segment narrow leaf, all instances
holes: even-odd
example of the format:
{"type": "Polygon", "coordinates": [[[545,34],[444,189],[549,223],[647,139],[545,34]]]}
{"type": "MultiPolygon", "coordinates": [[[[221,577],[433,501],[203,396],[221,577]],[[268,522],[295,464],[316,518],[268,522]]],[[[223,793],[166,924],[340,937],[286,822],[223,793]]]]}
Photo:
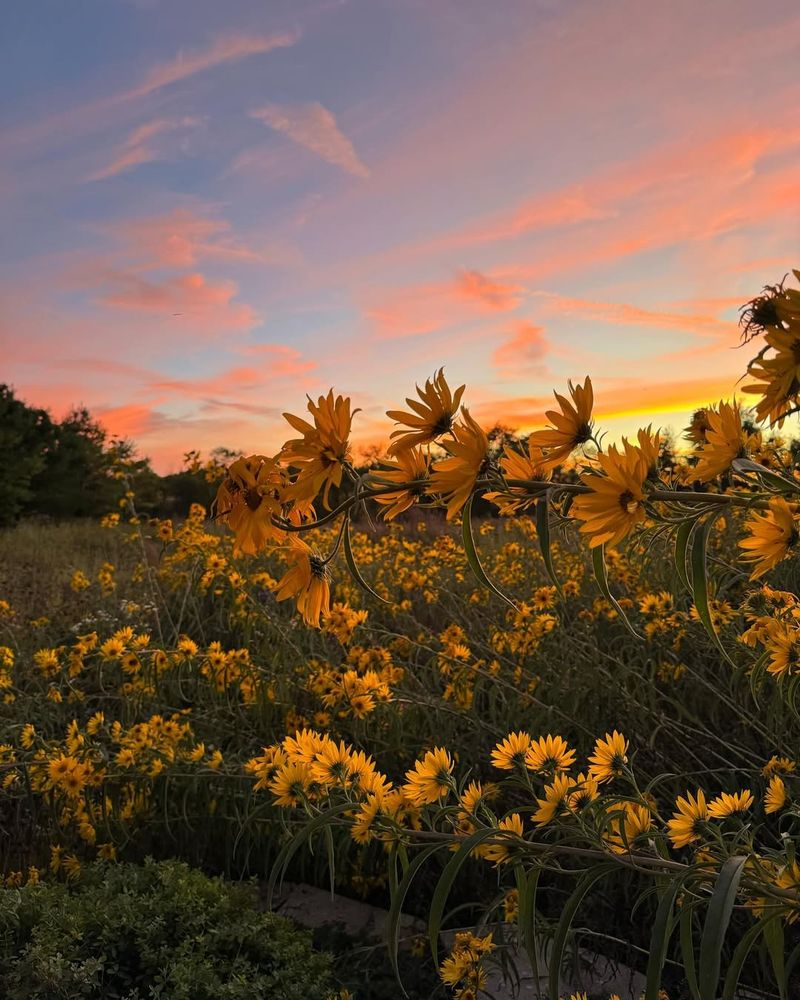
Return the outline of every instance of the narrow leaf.
{"type": "Polygon", "coordinates": [[[464,547],[468,562],[473,573],[481,585],[490,590],[517,612],[517,606],[493,583],[486,573],[480,561],[474,539],[471,521],[472,507],[475,495],[471,494],[464,508],[462,518],[462,534],[464,547]]]}
{"type": "Polygon", "coordinates": [[[389,952],[389,956],[393,971],[404,996],[407,995],[400,978],[398,959],[399,925],[402,913],[402,907],[408,891],[416,874],[432,854],[441,849],[441,844],[434,844],[424,849],[408,866],[402,879],[391,894],[391,902],[387,922],[387,945],[389,952]]]}
{"type": "Polygon", "coordinates": [[[605,561],[605,545],[598,545],[592,549],[593,566],[595,579],[604,597],[616,610],[628,630],[638,639],[644,638],[631,624],[620,604],[612,594],[609,587],[605,561]]]}
{"type": "Polygon", "coordinates": [[[770,921],[782,918],[776,914],[764,920],[759,921],[747,930],[734,951],[727,969],[721,996],[721,1000],[735,1000],[739,978],[747,958],[760,936],[764,933],[765,927],[770,921]]]}
{"type": "Polygon", "coordinates": [[[709,535],[717,515],[712,515],[702,525],[698,526],[693,538],[691,546],[691,590],[695,606],[701,621],[717,649],[728,663],[735,668],[736,664],[731,658],[722,643],[714,625],[709,599],[708,576],[706,554],[709,535]]]}
{"type": "Polygon", "coordinates": [[[681,953],[686,980],[693,1000],[700,1000],[700,995],[696,971],[693,935],[693,908],[687,904],[682,910],[679,922],[681,953]]]}
{"type": "Polygon", "coordinates": [[[515,871],[518,893],[518,926],[520,937],[529,959],[533,975],[534,986],[538,989],[540,977],[536,944],[535,924],[536,908],[536,895],[541,869],[537,868],[527,875],[521,865],[517,865],[515,871]]]}
{"type": "Polygon", "coordinates": [[[668,885],[660,899],[651,933],[646,979],[645,1000],[658,1000],[661,984],[661,979],[666,958],[670,938],[675,925],[673,919],[674,902],[682,884],[682,880],[678,877],[668,885]]]}
{"type": "Polygon", "coordinates": [[[550,491],[536,501],[536,522],[537,536],[545,568],[549,577],[561,596],[561,585],[556,573],[552,557],[549,520],[550,512],[550,491]]]}
{"type": "Polygon", "coordinates": [[[368,594],[380,602],[391,605],[392,602],[378,595],[363,577],[358,567],[354,557],[350,535],[350,525],[349,518],[345,518],[343,538],[343,546],[346,563],[351,574],[356,583],[368,594]]]}
{"type": "Polygon", "coordinates": [[[687,592],[691,593],[691,586],[687,570],[687,564],[688,548],[691,535],[696,525],[696,521],[690,520],[682,523],[677,530],[675,538],[675,567],[680,582],[687,592]]]}
{"type": "Polygon", "coordinates": [[[787,980],[785,968],[785,942],[784,927],[781,921],[777,920],[765,927],[763,936],[769,954],[781,1000],[785,1000],[787,980]]]}
{"type": "Polygon", "coordinates": [[[698,975],[698,985],[702,1000],[716,1000],[721,964],[722,949],[733,909],[740,880],[747,860],[746,856],[735,856],[728,859],[722,867],[717,877],[708,907],[700,948],[698,975]]]}
{"type": "Polygon", "coordinates": [[[555,934],[549,956],[549,992],[550,1000],[559,1000],[559,983],[561,966],[569,932],[579,906],[594,884],[611,871],[617,866],[604,864],[599,866],[582,877],[563,909],[555,934]]]}

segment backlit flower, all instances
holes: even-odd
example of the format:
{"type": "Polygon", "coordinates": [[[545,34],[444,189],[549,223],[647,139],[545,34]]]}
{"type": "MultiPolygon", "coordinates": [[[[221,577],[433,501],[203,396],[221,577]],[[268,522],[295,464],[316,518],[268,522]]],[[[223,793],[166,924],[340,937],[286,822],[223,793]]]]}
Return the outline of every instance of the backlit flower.
{"type": "Polygon", "coordinates": [[[326,396],[320,396],[316,403],[309,397],[307,407],[314,420],[313,425],[306,420],[288,413],[283,414],[288,423],[303,436],[285,443],[280,455],[281,460],[298,471],[297,479],[286,491],[287,498],[311,502],[322,492],[322,501],[327,510],[330,489],[341,485],[345,465],[352,460],[349,441],[352,419],[356,411],[351,412],[351,399],[340,396],[334,397],[332,388],[326,396]]]}
{"type": "Polygon", "coordinates": [[[785,558],[800,536],[798,532],[796,510],[780,497],[774,497],[769,502],[769,510],[763,514],[754,512],[748,519],[744,527],[750,532],[749,536],[739,541],[739,545],[747,554],[741,558],[754,564],[750,579],[756,579],[762,576],[785,558]]]}
{"type": "Polygon", "coordinates": [[[386,521],[391,520],[414,505],[425,491],[428,474],[427,458],[420,447],[409,447],[397,452],[394,461],[384,461],[374,477],[380,486],[390,483],[397,483],[399,488],[395,491],[388,492],[374,497],[375,502],[384,508],[383,516],[386,521]],[[406,486],[410,483],[417,483],[413,486],[406,486]]]}
{"type": "Polygon", "coordinates": [[[283,550],[283,555],[292,565],[277,584],[275,590],[276,600],[281,601],[290,598],[296,598],[296,605],[306,624],[315,627],[320,627],[320,618],[328,614],[330,603],[330,576],[325,561],[300,539],[293,539],[290,545],[283,550]]]}
{"type": "Polygon", "coordinates": [[[471,416],[466,408],[462,407],[461,411],[463,423],[454,424],[451,432],[453,436],[442,443],[450,457],[434,463],[432,468],[431,491],[441,494],[446,503],[448,520],[455,517],[470,497],[478,478],[486,466],[489,446],[487,435],[471,416]]]}
{"type": "Polygon", "coordinates": [[[535,432],[530,436],[530,445],[543,449],[545,453],[543,465],[551,469],[563,463],[575,448],[590,441],[593,431],[592,413],[593,405],[593,390],[591,380],[588,376],[583,386],[568,383],[571,400],[555,392],[554,394],[561,410],[547,410],[546,415],[550,425],[547,429],[535,432]]]}
{"type": "Polygon", "coordinates": [[[581,522],[580,532],[588,535],[590,548],[605,544],[613,546],[627,536],[645,517],[644,501],[645,497],[644,485],[648,475],[648,463],[639,449],[627,443],[621,453],[612,445],[606,454],[597,455],[597,462],[603,474],[592,472],[581,475],[581,484],[590,487],[591,492],[577,495],[572,503],[571,514],[581,522]]]}
{"type": "Polygon", "coordinates": [[[394,431],[391,435],[392,441],[389,450],[389,455],[396,455],[410,448],[435,441],[439,437],[451,431],[454,419],[458,411],[461,399],[466,387],[463,385],[451,392],[443,373],[443,369],[439,369],[431,379],[426,380],[423,390],[416,386],[419,401],[406,397],[406,402],[413,412],[394,410],[387,411],[387,417],[406,427],[394,431]]]}

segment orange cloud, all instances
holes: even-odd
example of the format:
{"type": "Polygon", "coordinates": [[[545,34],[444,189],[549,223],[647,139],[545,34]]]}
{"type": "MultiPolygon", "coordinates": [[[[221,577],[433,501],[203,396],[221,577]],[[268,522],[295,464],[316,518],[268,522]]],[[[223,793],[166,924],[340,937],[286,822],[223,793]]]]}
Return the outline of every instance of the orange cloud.
{"type": "Polygon", "coordinates": [[[498,282],[475,270],[465,270],[459,273],[457,281],[457,290],[466,298],[477,302],[493,310],[504,311],[512,310],[520,304],[519,287],[498,282]]]}
{"type": "Polygon", "coordinates": [[[542,362],[548,352],[549,346],[543,328],[526,321],[522,321],[516,324],[512,335],[496,348],[492,355],[492,363],[501,373],[515,375],[525,372],[529,373],[532,368],[538,368],[541,373],[543,369],[542,362]]]}
{"type": "Polygon", "coordinates": [[[251,116],[260,120],[269,127],[285,134],[294,141],[345,172],[357,177],[366,178],[370,176],[370,170],[360,159],[352,143],[341,131],[333,114],[318,102],[299,105],[286,105],[270,104],[250,112],[251,116]]]}

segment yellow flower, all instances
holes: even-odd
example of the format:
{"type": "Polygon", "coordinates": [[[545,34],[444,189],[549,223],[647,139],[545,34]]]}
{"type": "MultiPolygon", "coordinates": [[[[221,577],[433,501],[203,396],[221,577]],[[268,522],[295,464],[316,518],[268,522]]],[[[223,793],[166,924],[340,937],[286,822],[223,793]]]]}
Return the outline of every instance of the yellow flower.
{"type": "Polygon", "coordinates": [[[705,411],[709,427],[705,434],[705,441],[699,452],[698,462],[694,469],[693,474],[696,479],[706,482],[727,471],[735,458],[746,456],[747,449],[760,440],[760,434],[749,434],[743,427],[739,408],[734,404],[721,401],[717,408],[711,407],[705,411]]]}
{"type": "Polygon", "coordinates": [[[20,734],[19,742],[21,747],[24,749],[30,749],[33,744],[36,735],[34,725],[28,722],[23,728],[20,734]]]}
{"type": "Polygon", "coordinates": [[[466,408],[462,407],[461,412],[464,423],[454,424],[451,431],[452,437],[443,442],[443,446],[451,456],[432,465],[431,491],[442,495],[447,505],[447,520],[453,519],[467,502],[475,486],[476,481],[486,466],[489,446],[487,435],[471,416],[466,408]]]}
{"type": "Polygon", "coordinates": [[[576,812],[598,798],[599,794],[598,782],[593,778],[583,773],[579,773],[573,783],[567,797],[567,805],[571,810],[576,812]]]}
{"type": "Polygon", "coordinates": [[[800,323],[796,316],[792,317],[787,329],[780,325],[777,315],[774,322],[766,330],[764,338],[766,346],[748,366],[747,373],[757,381],[743,387],[744,392],[762,396],[756,405],[756,414],[759,421],[769,419],[770,424],[782,425],[788,413],[797,406],[797,398],[800,391],[800,323]],[[764,353],[770,349],[776,352],[769,357],[764,353]]]}
{"type": "Polygon", "coordinates": [[[73,574],[70,581],[70,587],[72,591],[77,593],[91,587],[91,582],[84,572],[80,570],[76,570],[73,574]]]}
{"type": "Polygon", "coordinates": [[[311,767],[311,773],[315,780],[323,786],[337,785],[344,786],[350,774],[350,750],[342,740],[338,745],[333,741],[329,739],[316,755],[311,767]]]}
{"type": "Polygon", "coordinates": [[[307,625],[320,628],[320,618],[328,615],[330,603],[330,576],[325,562],[300,539],[293,539],[283,552],[286,559],[293,564],[276,585],[275,594],[277,600],[281,601],[292,597],[296,599],[296,606],[307,625]]]}
{"type": "Polygon", "coordinates": [[[778,678],[793,674],[800,665],[800,630],[786,623],[776,620],[772,620],[767,627],[767,635],[764,641],[765,652],[770,656],[767,665],[767,671],[778,678]]]}
{"type": "Polygon", "coordinates": [[[783,756],[772,756],[762,770],[762,775],[768,778],[777,773],[783,773],[787,774],[794,773],[796,769],[796,764],[788,758],[783,756]]]}
{"type": "Polygon", "coordinates": [[[531,744],[531,736],[527,733],[520,731],[515,733],[509,733],[506,738],[497,744],[491,755],[492,764],[498,769],[511,770],[518,766],[525,766],[526,756],[531,744]]]}
{"type": "MultiPolygon", "coordinates": [[[[236,550],[248,554],[256,554],[270,541],[279,542],[285,534],[273,524],[273,518],[282,514],[282,505],[279,496],[285,480],[285,475],[274,458],[257,455],[237,459],[231,466],[219,487],[212,509],[216,519],[231,528],[236,533],[236,550]]],[[[225,561],[212,554],[210,559],[219,561],[208,568],[221,569],[225,561]]]]}
{"type": "MultiPolygon", "coordinates": [[[[542,449],[528,443],[522,453],[512,449],[506,448],[499,461],[504,477],[508,481],[546,481],[551,478],[552,470],[547,466],[545,454],[542,449]]],[[[502,515],[512,515],[522,512],[536,503],[537,495],[520,486],[509,486],[502,491],[486,493],[484,498],[495,504],[502,515]]]]}
{"type": "Polygon", "coordinates": [[[769,501],[769,510],[764,514],[755,513],[746,521],[745,527],[751,534],[737,543],[748,553],[742,559],[754,563],[751,580],[759,578],[785,558],[800,536],[798,532],[796,512],[784,499],[776,497],[769,501]]]}
{"type": "Polygon", "coordinates": [[[555,410],[547,411],[546,416],[551,425],[547,429],[533,433],[530,438],[530,444],[544,450],[545,455],[542,466],[551,469],[563,463],[575,448],[590,440],[593,432],[592,412],[593,404],[593,390],[591,379],[587,377],[583,386],[568,383],[571,401],[558,393],[554,393],[561,412],[555,410]]]}
{"type": "Polygon", "coordinates": [[[645,805],[628,801],[624,801],[618,804],[620,808],[610,813],[612,819],[604,834],[604,839],[614,853],[627,853],[635,846],[637,839],[649,831],[652,825],[652,817],[649,808],[645,805]]]}
{"type": "Polygon", "coordinates": [[[590,766],[589,771],[590,775],[600,783],[606,782],[622,774],[624,767],[628,760],[627,756],[628,742],[622,734],[615,730],[612,734],[606,733],[604,739],[600,738],[596,741],[593,755],[589,757],[590,766]]]}
{"type": "Polygon", "coordinates": [[[404,795],[413,804],[418,806],[435,802],[445,797],[452,787],[451,773],[453,768],[453,762],[447,750],[442,748],[437,748],[426,753],[422,761],[417,761],[412,769],[406,773],[406,783],[403,788],[404,795]]]}
{"type": "Polygon", "coordinates": [[[397,483],[399,487],[396,491],[388,492],[374,498],[375,502],[384,508],[383,515],[385,520],[391,520],[413,506],[426,491],[426,485],[406,486],[413,482],[423,484],[427,482],[428,474],[427,458],[421,448],[412,447],[398,451],[394,462],[385,461],[381,463],[382,467],[375,473],[374,478],[378,487],[385,484],[397,483]]]}
{"type": "Polygon", "coordinates": [[[498,866],[506,862],[514,855],[515,851],[521,850],[523,846],[515,841],[523,836],[523,824],[519,813],[514,813],[497,823],[497,831],[496,842],[484,845],[479,848],[480,855],[487,860],[493,862],[498,866]]]}
{"type": "Polygon", "coordinates": [[[568,795],[575,785],[574,781],[567,773],[557,771],[551,784],[545,786],[544,791],[545,795],[544,799],[537,799],[538,810],[534,813],[532,818],[537,825],[544,825],[548,823],[560,812],[566,808],[568,795]]]}
{"type": "Polygon", "coordinates": [[[744,813],[753,805],[754,797],[750,790],[743,790],[736,793],[723,793],[708,803],[708,814],[710,818],[722,819],[738,813],[744,813]]]}
{"type": "Polygon", "coordinates": [[[374,824],[381,810],[382,796],[375,794],[370,794],[362,804],[354,817],[350,832],[354,842],[361,844],[367,844],[375,835],[373,829],[374,824]]]}
{"type": "Polygon", "coordinates": [[[764,809],[765,813],[770,814],[780,811],[784,806],[786,802],[786,789],[784,781],[778,774],[771,776],[764,800],[764,809]]]}
{"type": "Polygon", "coordinates": [[[287,764],[279,768],[269,783],[268,787],[275,797],[275,804],[279,806],[295,807],[309,794],[313,781],[310,767],[306,764],[298,762],[287,764]]]}
{"type": "Polygon", "coordinates": [[[332,388],[326,396],[320,396],[316,404],[309,397],[307,407],[314,420],[313,425],[303,419],[288,413],[283,414],[287,422],[303,436],[285,443],[280,455],[282,461],[299,470],[298,477],[287,491],[286,497],[302,501],[312,501],[323,491],[323,505],[329,510],[329,493],[332,486],[340,487],[345,466],[352,461],[349,439],[353,415],[359,410],[351,412],[351,400],[340,396],[334,397],[332,388]]]}
{"type": "Polygon", "coordinates": [[[681,848],[699,839],[702,833],[702,825],[708,818],[708,810],[705,795],[702,789],[698,790],[695,798],[688,790],[685,798],[680,795],[676,801],[677,810],[668,822],[668,836],[676,848],[681,848]]]}
{"type": "Polygon", "coordinates": [[[431,379],[426,380],[424,389],[416,388],[419,401],[406,397],[406,402],[413,412],[394,410],[387,411],[387,417],[409,429],[400,428],[391,433],[392,442],[389,449],[389,455],[397,455],[415,446],[429,443],[451,430],[465,389],[464,384],[452,392],[443,374],[443,369],[439,369],[431,379]]]}
{"type": "Polygon", "coordinates": [[[590,548],[604,544],[615,545],[628,535],[645,517],[644,501],[645,497],[644,486],[648,476],[647,459],[637,447],[625,442],[624,452],[620,452],[612,445],[606,454],[598,454],[597,461],[603,473],[589,472],[581,476],[581,483],[590,488],[591,492],[577,495],[573,500],[571,514],[582,523],[580,529],[581,533],[588,535],[590,548]]]}
{"type": "Polygon", "coordinates": [[[532,742],[525,755],[525,766],[530,770],[538,772],[561,771],[569,769],[575,762],[576,754],[561,736],[554,736],[549,734],[532,742]]]}

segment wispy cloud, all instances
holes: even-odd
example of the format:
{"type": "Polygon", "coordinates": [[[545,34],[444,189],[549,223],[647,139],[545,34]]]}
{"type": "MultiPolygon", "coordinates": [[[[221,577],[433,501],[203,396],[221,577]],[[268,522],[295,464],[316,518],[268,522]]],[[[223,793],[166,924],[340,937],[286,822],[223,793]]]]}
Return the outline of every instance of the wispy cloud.
{"type": "Polygon", "coordinates": [[[133,130],[120,146],[108,164],[90,175],[87,180],[96,181],[111,178],[143,164],[164,158],[166,152],[153,142],[157,137],[179,130],[195,127],[202,123],[199,118],[185,117],[177,121],[158,119],[144,124],[133,130]]]}
{"type": "Polygon", "coordinates": [[[492,363],[501,374],[507,376],[517,376],[523,373],[527,375],[534,373],[541,375],[545,374],[544,360],[549,350],[549,345],[543,328],[527,321],[521,321],[515,324],[511,333],[492,353],[492,363]]]}
{"type": "Polygon", "coordinates": [[[360,159],[352,143],[341,130],[332,112],[319,103],[294,105],[269,104],[250,112],[251,116],[262,121],[267,126],[286,135],[296,143],[311,151],[327,162],[356,177],[365,178],[370,176],[370,170],[360,159]]]}

